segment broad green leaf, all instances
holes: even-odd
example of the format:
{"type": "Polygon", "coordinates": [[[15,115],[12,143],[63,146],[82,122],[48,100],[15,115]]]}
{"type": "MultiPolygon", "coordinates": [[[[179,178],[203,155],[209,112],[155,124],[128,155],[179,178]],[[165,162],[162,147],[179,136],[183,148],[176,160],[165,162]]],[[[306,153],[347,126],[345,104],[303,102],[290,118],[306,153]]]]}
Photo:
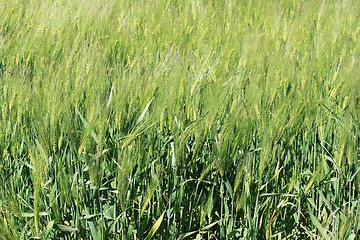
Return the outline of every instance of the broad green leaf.
{"type": "Polygon", "coordinates": [[[78,109],[76,107],[76,112],[77,114],[80,118],[84,125],[86,129],[90,130],[92,136],[96,143],[99,143],[100,141],[100,140],[97,134],[93,131],[88,123],[84,117],[78,109]]]}
{"type": "MultiPolygon", "coordinates": [[[[21,216],[24,217],[34,217],[34,212],[25,212],[21,213],[21,216]]],[[[47,216],[50,215],[46,212],[39,212],[39,216],[47,216]]]]}
{"type": "Polygon", "coordinates": [[[323,238],[327,240],[330,240],[330,237],[328,236],[326,231],[321,224],[317,218],[309,211],[308,212],[309,214],[312,221],[312,222],[315,226],[320,232],[321,233],[323,238]]]}
{"type": "Polygon", "coordinates": [[[50,233],[53,228],[55,220],[51,220],[53,221],[49,221],[47,225],[46,230],[45,236],[46,236],[50,233]]]}
{"type": "Polygon", "coordinates": [[[350,237],[349,235],[348,240],[353,240],[357,237],[356,236],[353,232],[351,235],[350,233],[350,237]]]}
{"type": "Polygon", "coordinates": [[[76,228],[71,227],[66,225],[60,224],[55,224],[55,225],[60,231],[67,232],[74,232],[79,230],[76,228]]]}
{"type": "Polygon", "coordinates": [[[145,108],[139,117],[136,122],[136,124],[140,123],[143,119],[146,113],[147,112],[150,105],[153,100],[153,97],[146,106],[145,108]]]}
{"type": "Polygon", "coordinates": [[[86,221],[88,224],[90,229],[91,235],[94,240],[96,240],[100,239],[98,233],[97,229],[95,225],[92,221],[86,221]]]}
{"type": "Polygon", "coordinates": [[[195,233],[199,232],[197,231],[191,231],[193,232],[189,232],[185,234],[181,235],[180,236],[178,240],[181,240],[186,238],[194,234],[195,233]]]}
{"type": "Polygon", "coordinates": [[[146,240],[150,240],[153,236],[160,226],[163,220],[163,218],[165,214],[166,211],[164,211],[157,221],[155,223],[151,229],[149,233],[145,239],[146,240]]]}

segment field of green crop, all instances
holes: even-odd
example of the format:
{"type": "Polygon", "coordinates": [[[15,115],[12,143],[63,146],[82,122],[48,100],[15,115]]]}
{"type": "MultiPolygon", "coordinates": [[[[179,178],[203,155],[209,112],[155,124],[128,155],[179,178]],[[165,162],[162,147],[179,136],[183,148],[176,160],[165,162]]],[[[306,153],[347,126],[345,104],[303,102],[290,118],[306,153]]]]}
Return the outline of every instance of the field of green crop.
{"type": "Polygon", "coordinates": [[[358,239],[360,231],[360,7],[358,1],[315,0],[311,1],[283,0],[147,0],[130,1],[104,0],[1,0],[0,8],[0,239],[9,239],[288,239],[358,239]]]}

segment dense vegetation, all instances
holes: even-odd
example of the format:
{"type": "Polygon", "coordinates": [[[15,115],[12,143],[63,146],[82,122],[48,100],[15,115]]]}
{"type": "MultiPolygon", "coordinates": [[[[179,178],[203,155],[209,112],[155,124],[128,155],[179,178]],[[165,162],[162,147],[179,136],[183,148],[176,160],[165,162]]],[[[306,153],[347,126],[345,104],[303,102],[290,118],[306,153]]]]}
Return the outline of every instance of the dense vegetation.
{"type": "Polygon", "coordinates": [[[360,228],[360,169],[359,148],[360,124],[359,5],[357,1],[233,0],[210,1],[200,0],[117,1],[113,0],[73,1],[1,0],[0,8],[0,238],[5,239],[219,239],[285,239],[356,239],[360,228]]]}

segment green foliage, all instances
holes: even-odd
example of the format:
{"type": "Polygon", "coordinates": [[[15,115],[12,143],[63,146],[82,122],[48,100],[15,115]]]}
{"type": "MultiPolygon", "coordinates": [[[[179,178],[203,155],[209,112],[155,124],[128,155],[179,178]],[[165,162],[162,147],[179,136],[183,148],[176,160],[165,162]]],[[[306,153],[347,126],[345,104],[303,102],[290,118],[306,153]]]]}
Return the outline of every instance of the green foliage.
{"type": "Polygon", "coordinates": [[[268,1],[205,1],[201,0],[117,1],[113,0],[75,1],[2,0],[0,7],[0,239],[7,239],[248,239],[355,239],[360,233],[359,197],[360,81],[359,54],[359,4],[355,1],[294,1],[290,0],[268,1]]]}

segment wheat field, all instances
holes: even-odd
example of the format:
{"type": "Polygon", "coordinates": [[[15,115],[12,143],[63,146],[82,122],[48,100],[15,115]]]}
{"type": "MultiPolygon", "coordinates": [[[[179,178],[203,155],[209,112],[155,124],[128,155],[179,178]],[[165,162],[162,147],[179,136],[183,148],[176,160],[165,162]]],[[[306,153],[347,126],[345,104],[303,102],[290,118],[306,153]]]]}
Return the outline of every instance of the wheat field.
{"type": "Polygon", "coordinates": [[[0,239],[269,239],[360,239],[360,164],[359,151],[360,129],[360,6],[358,1],[232,0],[163,0],[150,1],[81,0],[1,0],[0,8],[0,239]]]}

